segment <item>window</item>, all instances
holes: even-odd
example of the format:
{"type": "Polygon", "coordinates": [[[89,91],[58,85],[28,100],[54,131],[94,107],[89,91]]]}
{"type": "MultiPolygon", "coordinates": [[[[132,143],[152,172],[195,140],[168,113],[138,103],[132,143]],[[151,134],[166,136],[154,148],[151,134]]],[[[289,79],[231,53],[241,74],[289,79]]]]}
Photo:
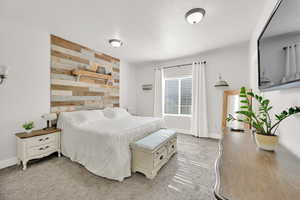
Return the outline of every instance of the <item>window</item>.
{"type": "Polygon", "coordinates": [[[165,114],[184,115],[191,115],[192,95],[192,78],[188,77],[188,78],[166,79],[165,82],[165,99],[164,112],[165,114]]]}

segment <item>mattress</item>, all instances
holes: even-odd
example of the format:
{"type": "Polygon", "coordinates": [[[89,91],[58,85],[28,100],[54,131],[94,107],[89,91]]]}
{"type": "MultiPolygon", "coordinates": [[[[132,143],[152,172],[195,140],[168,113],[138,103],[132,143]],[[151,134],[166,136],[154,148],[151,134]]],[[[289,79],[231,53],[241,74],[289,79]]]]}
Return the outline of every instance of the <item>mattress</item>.
{"type": "Polygon", "coordinates": [[[159,118],[146,117],[128,116],[118,119],[111,119],[107,118],[80,124],[68,121],[61,114],[58,125],[62,130],[61,142],[62,148],[62,153],[73,161],[75,161],[81,164],[92,173],[107,178],[121,181],[126,177],[131,176],[131,158],[130,143],[138,140],[148,135],[153,132],[165,127],[163,119],[159,118]]]}

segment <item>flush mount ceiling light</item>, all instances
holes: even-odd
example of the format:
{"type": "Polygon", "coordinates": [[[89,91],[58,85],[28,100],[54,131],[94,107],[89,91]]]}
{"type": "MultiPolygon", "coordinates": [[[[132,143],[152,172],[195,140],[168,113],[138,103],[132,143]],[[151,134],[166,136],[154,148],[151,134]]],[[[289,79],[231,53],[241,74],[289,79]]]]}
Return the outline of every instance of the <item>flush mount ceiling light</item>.
{"type": "Polygon", "coordinates": [[[203,8],[194,8],[190,10],[185,14],[185,17],[186,21],[190,24],[196,24],[200,22],[203,18],[204,17],[206,12],[205,11],[203,8]]]}
{"type": "Polygon", "coordinates": [[[121,40],[115,39],[110,39],[109,42],[111,46],[116,47],[121,47],[123,44],[121,40]]]}

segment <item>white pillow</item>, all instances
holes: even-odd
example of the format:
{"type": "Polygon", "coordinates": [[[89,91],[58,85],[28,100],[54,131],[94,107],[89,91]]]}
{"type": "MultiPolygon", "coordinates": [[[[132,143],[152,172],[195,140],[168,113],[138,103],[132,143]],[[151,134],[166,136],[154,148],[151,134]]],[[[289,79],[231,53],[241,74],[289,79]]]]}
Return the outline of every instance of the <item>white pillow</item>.
{"type": "Polygon", "coordinates": [[[89,111],[85,111],[83,112],[85,120],[89,122],[101,120],[106,118],[105,117],[102,110],[91,110],[89,111]]]}
{"type": "Polygon", "coordinates": [[[122,108],[114,108],[114,110],[116,114],[117,118],[119,118],[131,116],[130,113],[128,113],[126,109],[122,108]]]}
{"type": "Polygon", "coordinates": [[[88,111],[79,111],[69,112],[67,115],[68,121],[72,122],[71,123],[79,124],[88,123],[86,122],[91,122],[103,119],[105,119],[105,118],[102,111],[100,110],[92,110],[88,111]]]}
{"type": "Polygon", "coordinates": [[[115,119],[131,116],[125,109],[121,108],[105,108],[103,111],[105,117],[110,118],[115,118],[115,119]]]}

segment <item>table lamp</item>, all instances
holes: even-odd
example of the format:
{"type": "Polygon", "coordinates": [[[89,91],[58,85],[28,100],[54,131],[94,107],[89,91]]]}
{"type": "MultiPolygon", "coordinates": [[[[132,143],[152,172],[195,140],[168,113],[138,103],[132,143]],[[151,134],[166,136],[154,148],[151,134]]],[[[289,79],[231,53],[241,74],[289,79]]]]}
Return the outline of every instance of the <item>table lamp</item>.
{"type": "Polygon", "coordinates": [[[57,119],[57,114],[55,113],[47,113],[43,115],[42,114],[41,118],[47,121],[47,128],[44,129],[47,129],[49,128],[52,127],[52,121],[57,119]]]}

